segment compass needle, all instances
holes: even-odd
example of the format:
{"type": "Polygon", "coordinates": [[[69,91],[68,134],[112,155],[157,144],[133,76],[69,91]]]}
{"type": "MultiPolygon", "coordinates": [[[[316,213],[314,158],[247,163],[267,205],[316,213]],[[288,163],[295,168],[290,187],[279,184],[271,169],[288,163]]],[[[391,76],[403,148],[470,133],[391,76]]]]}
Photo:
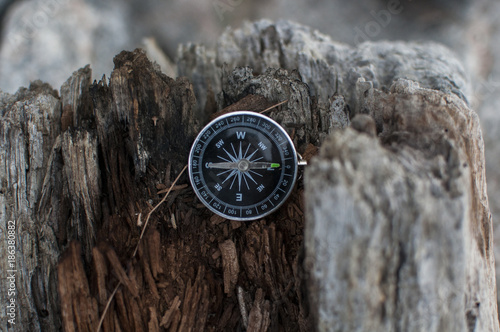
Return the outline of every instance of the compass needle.
{"type": "Polygon", "coordinates": [[[188,166],[190,181],[194,192],[199,199],[210,211],[230,220],[253,220],[261,218],[273,212],[283,204],[294,189],[297,176],[298,162],[296,151],[290,138],[286,132],[278,123],[266,116],[258,113],[246,111],[238,111],[225,114],[212,121],[203,128],[195,140],[190,150],[188,166]]]}
{"type": "Polygon", "coordinates": [[[217,163],[209,163],[207,164],[207,168],[222,169],[237,169],[238,167],[238,163],[236,162],[219,162],[217,163]]]}

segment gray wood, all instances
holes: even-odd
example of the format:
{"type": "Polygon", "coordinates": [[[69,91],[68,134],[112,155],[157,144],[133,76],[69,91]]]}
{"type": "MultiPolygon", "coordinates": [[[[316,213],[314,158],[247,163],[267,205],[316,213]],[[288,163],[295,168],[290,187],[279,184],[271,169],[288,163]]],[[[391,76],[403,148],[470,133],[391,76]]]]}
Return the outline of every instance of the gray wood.
{"type": "Polygon", "coordinates": [[[353,119],[354,127],[330,135],[305,173],[307,220],[305,233],[306,269],[309,273],[309,287],[312,311],[318,331],[499,331],[498,327],[491,215],[489,211],[484,168],[484,147],[477,115],[461,100],[453,95],[422,88],[417,83],[398,79],[387,93],[371,87],[363,101],[372,121],[353,119]],[[378,139],[367,133],[372,132],[377,124],[378,139]]]}
{"type": "MultiPolygon", "coordinates": [[[[195,45],[179,47],[178,71],[187,78],[168,78],[140,50],[118,54],[111,77],[92,84],[90,68],[79,69],[57,92],[39,81],[13,95],[1,94],[0,145],[5,152],[0,160],[0,228],[5,233],[8,220],[17,220],[16,242],[18,323],[19,330],[93,330],[118,279],[124,284],[118,291],[103,324],[103,330],[192,329],[235,329],[242,326],[241,312],[246,312],[250,329],[318,330],[423,331],[498,331],[490,215],[484,175],[484,150],[477,116],[467,103],[471,90],[459,63],[447,49],[437,44],[391,42],[367,43],[352,47],[332,41],[329,37],[293,23],[260,21],[223,33],[214,50],[195,45]],[[265,220],[247,224],[210,218],[186,187],[179,188],[154,217],[135,258],[129,258],[139,238],[138,214],[144,216],[159,199],[156,191],[169,185],[185,164],[192,139],[215,111],[274,104],[285,100],[289,101],[267,113],[286,128],[300,152],[308,155],[322,144],[321,152],[306,170],[304,197],[301,184],[281,210],[265,220]],[[305,226],[304,252],[299,251],[305,226]]],[[[7,329],[5,311],[0,312],[1,328],[7,329]]],[[[2,271],[8,270],[8,260],[0,261],[2,271]]],[[[6,251],[6,242],[0,242],[0,252],[6,251]]],[[[7,299],[6,289],[1,288],[0,295],[7,299]]]]}
{"type": "MultiPolygon", "coordinates": [[[[29,89],[20,89],[15,96],[4,95],[2,99],[2,116],[0,128],[0,143],[2,154],[0,160],[1,198],[0,202],[1,220],[0,226],[2,234],[7,234],[7,221],[16,222],[15,251],[15,268],[9,267],[7,259],[0,260],[0,270],[5,274],[9,270],[15,270],[15,294],[9,295],[6,287],[1,287],[0,296],[4,302],[13,298],[16,304],[16,313],[14,330],[57,330],[60,325],[59,308],[57,294],[55,268],[60,253],[55,236],[53,225],[38,217],[38,203],[42,196],[42,190],[47,165],[51,157],[52,146],[60,144],[60,132],[61,104],[56,91],[49,86],[40,82],[33,82],[29,89]]],[[[0,327],[7,332],[9,323],[4,309],[0,314],[0,327]]],[[[8,251],[8,243],[3,236],[0,245],[0,252],[4,253],[8,251]]]]}

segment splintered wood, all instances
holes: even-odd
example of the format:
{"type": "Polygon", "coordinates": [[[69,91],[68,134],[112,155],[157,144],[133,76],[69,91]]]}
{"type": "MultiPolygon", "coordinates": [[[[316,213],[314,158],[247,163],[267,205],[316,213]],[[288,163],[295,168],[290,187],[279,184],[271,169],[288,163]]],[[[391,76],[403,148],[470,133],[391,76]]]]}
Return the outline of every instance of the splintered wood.
{"type": "Polygon", "coordinates": [[[139,247],[137,257],[132,261],[122,260],[111,246],[103,243],[93,248],[90,287],[73,289],[76,282],[80,285],[88,284],[79,253],[74,253],[60,263],[60,284],[64,311],[73,312],[92,309],[87,321],[76,320],[74,316],[67,316],[69,332],[73,320],[79,324],[73,330],[83,329],[88,326],[88,331],[94,330],[106,304],[118,282],[122,283],[111,302],[100,331],[204,331],[235,330],[248,327],[248,331],[267,331],[272,324],[277,324],[285,331],[306,331],[310,328],[307,311],[301,294],[303,286],[299,274],[298,256],[302,237],[302,222],[298,214],[290,220],[288,210],[302,209],[301,191],[291,196],[290,202],[276,215],[276,221],[263,220],[239,225],[235,230],[228,220],[217,223],[207,222],[208,213],[204,210],[194,215],[194,221],[190,226],[180,223],[180,231],[186,236],[179,236],[176,230],[161,223],[152,224],[155,228],[147,231],[139,247]],[[73,272],[69,277],[62,273],[67,270],[70,263],[73,272]],[[75,296],[86,300],[74,302],[75,296]],[[231,230],[231,239],[225,236],[231,230]],[[77,262],[81,268],[72,268],[77,262]],[[70,294],[63,289],[72,289],[70,294]],[[238,296],[236,288],[241,289],[238,296]]]}
{"type": "Polygon", "coordinates": [[[68,332],[77,331],[87,332],[95,331],[98,319],[97,301],[90,293],[88,281],[86,276],[81,258],[81,246],[73,241],[58,265],[58,291],[61,298],[61,306],[64,330],[68,332]]]}
{"type": "MultiPolygon", "coordinates": [[[[299,255],[303,240],[304,219],[301,182],[282,208],[264,219],[249,222],[231,221],[214,215],[196,199],[186,174],[173,181],[181,173],[198,126],[194,110],[195,100],[190,83],[184,79],[173,80],[158,73],[140,50],[132,53],[124,52],[115,58],[115,67],[109,85],[104,81],[91,86],[90,91],[96,116],[96,139],[99,143],[99,162],[102,181],[101,194],[92,198],[101,200],[102,212],[91,225],[95,236],[83,247],[83,260],[76,244],[72,244],[57,269],[65,331],[96,331],[101,318],[100,331],[236,331],[240,330],[257,331],[309,331],[310,327],[299,255]],[[116,97],[121,101],[119,107],[113,103],[116,97]],[[128,119],[126,124],[119,119],[128,119]]],[[[274,104],[261,96],[248,96],[239,104],[261,110],[274,104]]],[[[95,211],[88,208],[80,211],[95,211]]]]}
{"type": "Polygon", "coordinates": [[[259,288],[256,292],[255,296],[255,300],[251,311],[250,312],[247,332],[254,332],[267,331],[270,324],[270,319],[269,315],[270,309],[270,305],[269,301],[264,299],[264,295],[263,290],[259,288]]]}
{"type": "Polygon", "coordinates": [[[222,255],[223,268],[224,284],[224,292],[227,294],[233,294],[233,292],[237,282],[239,273],[239,266],[236,247],[232,240],[227,240],[222,243],[218,244],[222,255]]]}

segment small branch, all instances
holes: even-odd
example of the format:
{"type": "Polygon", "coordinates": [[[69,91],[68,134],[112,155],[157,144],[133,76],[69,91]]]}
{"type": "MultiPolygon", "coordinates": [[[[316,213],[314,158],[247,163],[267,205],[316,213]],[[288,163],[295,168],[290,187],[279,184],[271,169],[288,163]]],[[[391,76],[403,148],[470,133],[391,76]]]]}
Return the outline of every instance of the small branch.
{"type": "Polygon", "coordinates": [[[179,185],[172,187],[171,187],[168,189],[163,189],[157,192],[158,195],[162,194],[170,190],[171,191],[175,191],[187,188],[188,186],[188,184],[181,184],[183,185],[179,185]]]}
{"type": "Polygon", "coordinates": [[[270,110],[287,102],[289,101],[287,100],[285,100],[283,101],[265,109],[264,110],[259,112],[261,114],[262,114],[270,110]]]}
{"type": "Polygon", "coordinates": [[[138,242],[136,247],[133,253],[131,258],[134,258],[136,255],[141,241],[145,233],[145,231],[149,222],[150,217],[153,212],[164,202],[172,190],[179,179],[186,169],[188,165],[185,165],[181,172],[179,174],[176,178],[163,198],[148,214],[138,242]]]}
{"type": "Polygon", "coordinates": [[[108,309],[109,309],[110,304],[116,293],[118,289],[121,285],[122,284],[121,281],[119,281],[109,298],[104,309],[103,314],[102,314],[96,331],[99,332],[102,326],[102,324],[108,309]]]}

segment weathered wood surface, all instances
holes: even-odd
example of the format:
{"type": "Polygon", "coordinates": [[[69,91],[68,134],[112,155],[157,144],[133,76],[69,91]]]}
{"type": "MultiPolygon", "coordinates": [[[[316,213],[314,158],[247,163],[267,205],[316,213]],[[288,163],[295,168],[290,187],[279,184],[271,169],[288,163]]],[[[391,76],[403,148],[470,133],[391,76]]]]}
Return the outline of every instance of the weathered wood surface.
{"type": "MultiPolygon", "coordinates": [[[[39,162],[40,174],[33,185],[20,184],[25,192],[30,187],[37,196],[29,206],[22,208],[5,204],[8,218],[18,220],[18,244],[30,239],[33,243],[17,248],[17,259],[38,258],[33,264],[17,263],[26,270],[19,274],[18,298],[29,302],[18,311],[17,327],[39,330],[94,331],[116,283],[121,282],[102,325],[102,331],[179,330],[237,330],[243,328],[241,313],[246,311],[248,328],[256,331],[268,326],[288,330],[307,330],[308,323],[297,258],[303,235],[303,208],[300,188],[274,218],[253,223],[231,222],[212,216],[195,198],[185,176],[163,205],[153,215],[135,258],[131,256],[138,243],[141,226],[152,206],[158,202],[186,162],[190,145],[200,125],[194,114],[196,102],[189,80],[170,79],[157,70],[142,51],[125,52],[115,57],[115,69],[109,79],[91,85],[88,67],[76,72],[61,89],[62,97],[39,83],[11,98],[4,116],[19,121],[18,132],[10,134],[13,125],[4,122],[2,143],[8,147],[2,175],[12,182],[5,186],[7,202],[16,201],[15,185],[19,180],[9,173],[13,169],[22,171],[19,177],[23,180],[31,171],[18,168],[28,162],[16,158],[45,153],[39,162]],[[43,108],[32,110],[50,117],[51,122],[37,120],[37,138],[48,136],[46,146],[30,153],[24,152],[23,148],[33,149],[45,142],[41,140],[28,141],[32,118],[25,115],[26,93],[33,100],[51,100],[55,110],[51,113],[43,108]],[[55,126],[54,133],[45,133],[51,125],[55,126]],[[15,149],[8,144],[20,144],[15,149]]],[[[245,101],[256,104],[272,102],[249,96],[245,101]]]]}
{"type": "Polygon", "coordinates": [[[310,331],[314,326],[324,330],[428,330],[449,326],[478,331],[497,330],[491,227],[484,180],[482,142],[475,115],[466,104],[469,89],[460,65],[446,49],[434,44],[394,43],[367,43],[351,49],[307,28],[285,22],[259,21],[222,35],[215,51],[192,44],[179,48],[178,72],[188,78],[173,79],[164,75],[139,51],[118,54],[111,78],[92,84],[89,67],[74,73],[58,94],[46,85],[35,83],[14,95],[3,94],[0,145],[7,152],[0,161],[2,228],[7,220],[17,220],[18,304],[18,330],[41,330],[94,331],[115,286],[120,283],[102,324],[103,331],[202,331],[237,330],[310,331]],[[322,151],[306,175],[307,223],[302,180],[283,208],[263,220],[247,223],[228,221],[211,215],[194,196],[185,175],[165,202],[153,213],[142,241],[138,240],[147,215],[186,163],[189,147],[197,131],[216,111],[242,108],[258,110],[284,100],[289,101],[268,113],[288,130],[300,152],[308,159],[324,141],[322,151]],[[308,237],[303,250],[304,226],[308,237]]]}
{"type": "MultiPolygon", "coordinates": [[[[16,223],[13,267],[6,258],[0,261],[3,281],[7,276],[8,270],[14,270],[15,281],[14,296],[9,296],[7,287],[1,287],[0,292],[2,305],[14,297],[16,306],[15,325],[11,325],[11,330],[34,330],[58,328],[60,323],[59,303],[57,293],[57,278],[55,269],[60,253],[56,239],[57,219],[44,220],[38,217],[37,205],[42,196],[42,187],[52,148],[60,138],[61,103],[55,91],[47,85],[35,82],[29,89],[20,89],[16,96],[4,95],[2,99],[2,118],[0,124],[0,142],[1,152],[0,163],[1,193],[0,208],[2,240],[0,244],[0,253],[10,252],[6,238],[8,220],[16,223]]],[[[6,331],[9,324],[6,310],[2,310],[0,314],[2,329],[6,331]]]]}
{"type": "Polygon", "coordinates": [[[305,232],[306,270],[310,272],[309,291],[314,295],[310,304],[319,331],[499,331],[498,324],[491,220],[485,186],[483,143],[477,115],[455,96],[421,88],[414,82],[399,79],[387,93],[376,89],[369,89],[363,102],[371,117],[353,119],[353,127],[330,136],[321,148],[319,157],[312,162],[306,173],[307,226],[305,232]],[[378,139],[374,139],[375,127],[378,139]]]}

